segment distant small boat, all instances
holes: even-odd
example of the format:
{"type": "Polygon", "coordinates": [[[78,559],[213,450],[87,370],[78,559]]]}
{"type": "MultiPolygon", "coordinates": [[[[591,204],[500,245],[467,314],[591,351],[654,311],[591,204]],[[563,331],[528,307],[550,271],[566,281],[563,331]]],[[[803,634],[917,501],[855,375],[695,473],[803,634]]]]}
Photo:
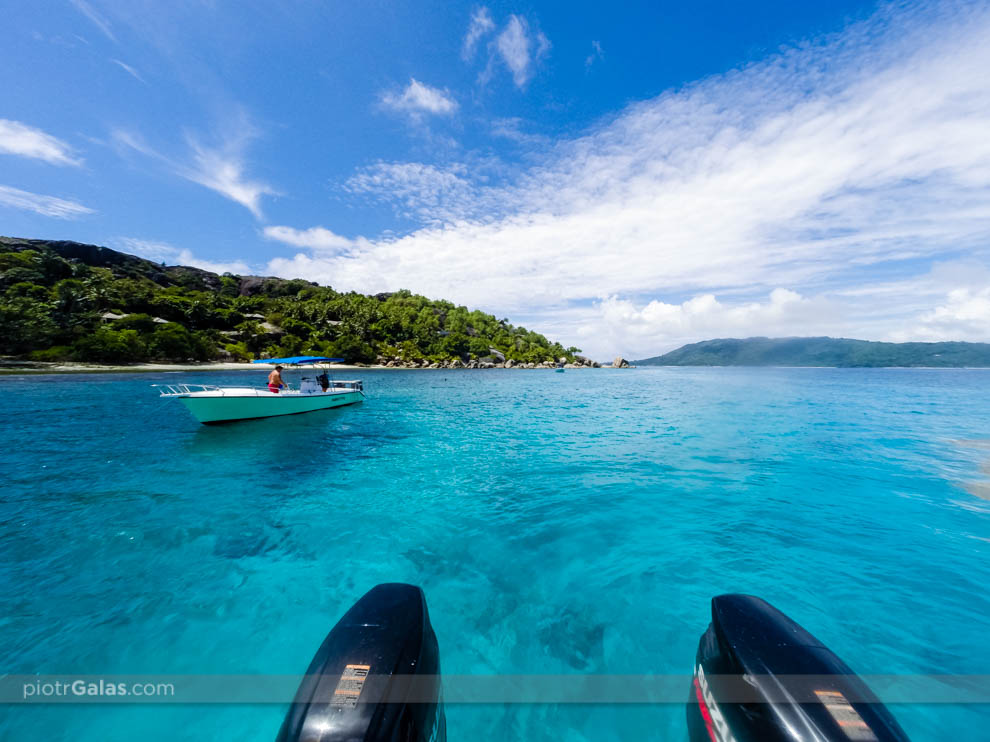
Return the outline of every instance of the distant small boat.
{"type": "Polygon", "coordinates": [[[555,370],[555,372],[560,373],[564,373],[565,371],[566,370],[562,367],[557,367],[555,370]]]}
{"type": "Polygon", "coordinates": [[[194,384],[161,384],[161,397],[179,399],[200,423],[211,424],[303,413],[361,402],[364,398],[362,381],[356,380],[343,381],[331,379],[328,372],[329,364],[342,362],[343,359],[312,356],[297,356],[286,358],[260,360],[253,363],[294,367],[312,366],[316,370],[322,369],[322,373],[309,377],[301,377],[297,389],[289,387],[276,392],[267,388],[247,387],[224,387],[194,384]]]}

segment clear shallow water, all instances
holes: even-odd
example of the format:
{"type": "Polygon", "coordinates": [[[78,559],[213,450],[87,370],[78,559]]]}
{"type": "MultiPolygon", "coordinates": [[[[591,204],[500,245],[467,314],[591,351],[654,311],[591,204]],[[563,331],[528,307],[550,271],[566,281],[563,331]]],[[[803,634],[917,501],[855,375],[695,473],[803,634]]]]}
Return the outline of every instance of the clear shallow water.
{"type": "MultiPolygon", "coordinates": [[[[165,381],[239,383],[252,376],[234,373],[5,377],[0,505],[1,673],[300,673],[325,634],[354,600],[379,581],[409,581],[425,587],[445,673],[689,673],[712,595],[733,590],[761,595],[798,620],[861,673],[990,674],[990,502],[966,492],[990,457],[990,371],[779,369],[639,369],[628,371],[363,372],[369,399],[360,407],[211,428],[199,426],[179,404],[160,401],[148,384],[165,381]]],[[[9,706],[0,708],[2,739],[145,740],[273,740],[285,708],[274,706],[9,706]]],[[[560,707],[534,706],[447,707],[449,740],[685,739],[682,707],[560,707]]],[[[914,740],[966,739],[990,720],[987,706],[899,706],[893,711],[914,740]]]]}

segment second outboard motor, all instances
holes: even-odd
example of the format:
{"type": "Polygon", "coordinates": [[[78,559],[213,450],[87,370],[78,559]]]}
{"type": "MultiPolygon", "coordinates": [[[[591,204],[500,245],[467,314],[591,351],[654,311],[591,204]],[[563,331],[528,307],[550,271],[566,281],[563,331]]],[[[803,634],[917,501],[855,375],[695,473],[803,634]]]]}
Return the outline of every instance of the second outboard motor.
{"type": "Polygon", "coordinates": [[[754,596],[731,594],[712,598],[712,622],[701,638],[696,658],[694,678],[687,707],[690,742],[906,742],[908,738],[886,708],[855,673],[811,634],[767,602],[754,596]]]}
{"type": "Polygon", "coordinates": [[[361,598],[342,618],[325,639],[311,663],[279,732],[276,742],[445,742],[446,730],[441,691],[438,643],[430,622],[423,590],[412,585],[394,583],[378,585],[361,598]]]}

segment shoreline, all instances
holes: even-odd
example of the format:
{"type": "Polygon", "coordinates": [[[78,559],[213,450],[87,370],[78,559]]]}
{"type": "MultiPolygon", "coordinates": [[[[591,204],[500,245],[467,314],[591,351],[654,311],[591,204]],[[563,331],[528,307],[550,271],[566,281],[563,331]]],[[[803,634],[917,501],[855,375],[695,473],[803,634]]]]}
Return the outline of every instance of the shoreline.
{"type": "MultiPolygon", "coordinates": [[[[64,362],[30,362],[0,361],[0,375],[65,375],[95,373],[157,373],[239,371],[260,371],[268,367],[260,364],[236,362],[144,363],[128,365],[116,364],[91,364],[64,362]]],[[[857,369],[888,370],[895,369],[945,371],[977,370],[988,371],[990,367],[945,366],[941,367],[906,366],[862,367],[812,366],[643,366],[642,368],[757,368],[780,369],[857,369]]],[[[380,370],[391,371],[414,370],[487,370],[463,367],[391,366],[380,364],[334,364],[332,368],[343,370],[380,370]]],[[[531,369],[521,366],[514,366],[507,369],[500,365],[493,365],[490,370],[554,370],[545,366],[537,366],[531,369]]],[[[566,366],[567,371],[595,368],[594,366],[566,366]]],[[[603,365],[596,368],[608,370],[615,368],[609,365],[603,365]]],[[[638,368],[633,365],[625,368],[638,368]]]]}
{"type": "MultiPolygon", "coordinates": [[[[90,364],[66,362],[26,362],[20,363],[0,363],[0,374],[62,374],[85,373],[121,373],[199,371],[214,371],[247,370],[252,368],[251,364],[224,362],[188,363],[176,364],[167,363],[115,364],[90,364]]],[[[254,370],[260,370],[260,366],[253,366],[254,370]]]]}
{"type": "MultiPolygon", "coordinates": [[[[127,365],[44,362],[8,362],[0,363],[0,375],[76,374],[93,373],[166,373],[200,371],[214,372],[219,371],[250,371],[259,372],[268,369],[267,365],[235,362],[215,362],[171,364],[167,363],[147,363],[127,365]]],[[[441,370],[446,371],[479,369],[440,367],[435,368],[423,367],[391,366],[375,364],[362,365],[346,364],[333,364],[332,369],[351,370],[384,370],[391,371],[414,370],[441,370]]],[[[576,370],[593,367],[584,366],[567,367],[567,370],[576,370]]],[[[540,366],[533,369],[522,370],[554,370],[540,366]]],[[[505,369],[501,365],[492,368],[505,369]]],[[[509,371],[521,367],[510,367],[509,371]]]]}

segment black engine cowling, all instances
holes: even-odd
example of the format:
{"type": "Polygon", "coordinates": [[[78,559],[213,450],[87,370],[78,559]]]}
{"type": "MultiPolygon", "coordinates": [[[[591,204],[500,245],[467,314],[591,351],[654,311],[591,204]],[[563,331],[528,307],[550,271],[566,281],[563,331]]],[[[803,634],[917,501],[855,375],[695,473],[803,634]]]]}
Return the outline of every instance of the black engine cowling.
{"type": "Polygon", "coordinates": [[[687,719],[691,742],[906,742],[907,737],[887,709],[854,672],[812,635],[767,602],[754,596],[731,594],[712,598],[712,622],[701,638],[697,652],[693,684],[687,706],[687,719]]]}
{"type": "Polygon", "coordinates": [[[316,654],[277,736],[277,742],[445,742],[446,728],[441,693],[438,643],[430,621],[423,590],[412,585],[392,583],[378,585],[362,597],[341,619],[328,635],[316,654]]]}
{"type": "MultiPolygon", "coordinates": [[[[907,742],[907,736],[879,700],[859,677],[822,643],[774,607],[757,597],[727,594],[712,599],[712,621],[700,640],[687,710],[690,742],[907,742]]],[[[277,742],[445,742],[446,734],[437,643],[421,588],[404,584],[382,584],[369,591],[343,617],[325,639],[312,662],[278,734],[277,742]]]]}

